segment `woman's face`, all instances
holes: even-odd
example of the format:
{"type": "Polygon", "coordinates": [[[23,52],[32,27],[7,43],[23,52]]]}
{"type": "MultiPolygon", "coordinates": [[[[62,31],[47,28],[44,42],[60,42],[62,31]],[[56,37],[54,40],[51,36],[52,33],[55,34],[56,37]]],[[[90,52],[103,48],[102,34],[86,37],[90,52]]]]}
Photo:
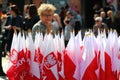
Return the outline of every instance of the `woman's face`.
{"type": "Polygon", "coordinates": [[[96,21],[96,24],[99,26],[101,26],[102,21],[101,23],[101,21],[96,21]]]}
{"type": "Polygon", "coordinates": [[[46,24],[47,23],[51,22],[53,18],[53,12],[49,12],[48,11],[44,12],[43,14],[41,14],[40,18],[42,22],[46,24]]]}

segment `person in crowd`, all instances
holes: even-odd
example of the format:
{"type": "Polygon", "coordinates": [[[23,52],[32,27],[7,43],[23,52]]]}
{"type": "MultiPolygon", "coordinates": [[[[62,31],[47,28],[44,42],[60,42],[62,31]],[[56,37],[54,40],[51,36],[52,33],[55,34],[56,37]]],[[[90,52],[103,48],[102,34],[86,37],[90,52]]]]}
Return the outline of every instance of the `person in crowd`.
{"type": "Polygon", "coordinates": [[[106,17],[106,13],[103,11],[100,12],[100,17],[102,18],[102,22],[107,23],[106,17]]]}
{"type": "Polygon", "coordinates": [[[120,11],[117,11],[115,17],[115,29],[116,29],[119,36],[120,36],[120,11]]]}
{"type": "Polygon", "coordinates": [[[79,34],[78,33],[79,30],[80,32],[80,28],[81,29],[83,24],[82,19],[82,18],[79,11],[76,11],[77,13],[75,21],[75,29],[74,27],[75,31],[75,35],[79,34]]]}
{"type": "Polygon", "coordinates": [[[109,29],[114,29],[115,28],[114,25],[114,15],[112,10],[109,10],[107,13],[107,19],[106,17],[107,22],[106,20],[107,23],[105,24],[107,24],[109,29]]]}
{"type": "Polygon", "coordinates": [[[71,5],[68,11],[70,11],[72,15],[73,18],[76,19],[77,19],[77,7],[79,6],[75,5],[71,5]]]}
{"type": "Polygon", "coordinates": [[[38,14],[40,17],[40,21],[39,21],[33,26],[32,30],[32,34],[33,40],[35,39],[35,35],[37,31],[39,31],[44,34],[43,35],[47,34],[45,33],[50,33],[54,34],[58,32],[55,26],[54,27],[52,23],[53,17],[53,15],[56,9],[56,7],[51,4],[45,3],[44,3],[42,4],[41,5],[38,9],[38,14]]]}
{"type": "MultiPolygon", "coordinates": [[[[0,30],[1,35],[5,36],[4,35],[5,30],[4,32],[4,26],[7,16],[7,12],[4,10],[3,9],[1,16],[0,21],[1,19],[1,23],[0,27],[1,25],[0,30]]],[[[4,51],[6,51],[5,48],[6,47],[1,47],[2,51],[2,55],[5,57],[6,56],[6,52],[4,51]]],[[[2,42],[2,46],[5,46],[5,42],[6,42],[4,38],[5,37],[1,37],[2,42]]]]}
{"type": "MultiPolygon", "coordinates": [[[[7,12],[4,10],[2,10],[1,19],[1,26],[3,26],[7,17],[7,12]]],[[[2,28],[1,27],[1,29],[2,29],[2,28]]]]}
{"type": "Polygon", "coordinates": [[[29,13],[29,4],[25,4],[27,5],[24,5],[24,9],[23,16],[25,18],[27,18],[29,13]]]}
{"type": "Polygon", "coordinates": [[[61,34],[62,30],[62,27],[60,17],[57,13],[54,13],[53,18],[53,23],[52,23],[54,27],[55,25],[56,29],[58,29],[61,34]]]}
{"type": "Polygon", "coordinates": [[[36,6],[33,4],[31,4],[29,5],[28,16],[24,18],[23,23],[23,28],[25,31],[32,30],[33,25],[39,21],[40,19],[38,15],[36,6]]]}
{"type": "Polygon", "coordinates": [[[61,7],[61,10],[59,14],[60,17],[63,30],[64,30],[65,26],[64,21],[66,15],[67,9],[63,7],[61,7]]]}
{"type": "Polygon", "coordinates": [[[70,20],[66,18],[65,21],[66,24],[64,32],[65,42],[65,47],[66,47],[70,38],[70,32],[73,30],[71,25],[70,24],[70,20]]]}
{"type": "Polygon", "coordinates": [[[95,13],[94,12],[93,18],[95,22],[96,17],[99,17],[99,14],[95,13]]]}
{"type": "Polygon", "coordinates": [[[75,26],[75,19],[73,17],[71,12],[69,11],[67,11],[66,14],[66,16],[64,20],[64,24],[66,25],[67,24],[65,20],[69,19],[70,20],[69,23],[71,26],[73,30],[75,26]]]}
{"type": "Polygon", "coordinates": [[[96,2],[93,6],[94,15],[95,13],[98,14],[100,13],[100,8],[101,8],[100,4],[96,2]]]}
{"type": "Polygon", "coordinates": [[[110,10],[112,10],[114,13],[115,9],[111,2],[107,2],[104,8],[105,13],[108,14],[106,13],[110,10]]]}
{"type": "Polygon", "coordinates": [[[6,20],[6,22],[4,26],[5,26],[5,33],[3,34],[5,34],[4,38],[6,42],[7,48],[8,53],[10,51],[11,45],[13,34],[15,30],[18,32],[20,31],[23,25],[22,26],[23,19],[21,15],[19,14],[19,10],[17,6],[15,5],[11,5],[10,8],[10,13],[9,11],[10,15],[9,14],[6,20]]]}
{"type": "Polygon", "coordinates": [[[117,10],[120,11],[120,1],[118,0],[117,3],[117,10]]]}
{"type": "Polygon", "coordinates": [[[81,26],[82,24],[82,18],[79,11],[76,11],[77,13],[76,17],[77,15],[77,22],[78,20],[81,26]]]}
{"type": "MultiPolygon", "coordinates": [[[[0,42],[0,76],[6,76],[6,74],[4,73],[4,71],[3,71],[3,67],[2,67],[2,43],[0,42]]],[[[0,26],[1,26],[1,23],[2,23],[1,19],[0,19],[0,26]]],[[[2,28],[0,27],[0,28],[2,28]]],[[[0,32],[1,32],[1,31],[0,32]]],[[[1,33],[0,33],[1,34],[1,33]]],[[[1,38],[0,38],[1,39],[1,38]]]]}
{"type": "Polygon", "coordinates": [[[100,30],[100,32],[104,32],[104,29],[106,31],[106,35],[108,35],[108,29],[107,24],[106,24],[102,22],[102,18],[100,17],[96,17],[95,20],[95,24],[93,26],[93,32],[96,37],[97,37],[98,33],[98,30],[100,30]]]}

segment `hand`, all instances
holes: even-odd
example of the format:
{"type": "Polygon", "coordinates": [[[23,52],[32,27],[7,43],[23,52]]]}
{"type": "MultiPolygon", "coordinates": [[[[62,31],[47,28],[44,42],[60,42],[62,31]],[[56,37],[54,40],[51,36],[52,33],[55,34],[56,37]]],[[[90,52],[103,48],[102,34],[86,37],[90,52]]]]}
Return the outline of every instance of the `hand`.
{"type": "Polygon", "coordinates": [[[20,32],[21,28],[14,26],[12,26],[12,27],[14,31],[19,30],[20,32]]]}
{"type": "Polygon", "coordinates": [[[50,21],[45,23],[48,28],[51,27],[52,27],[52,22],[50,21]]]}
{"type": "Polygon", "coordinates": [[[12,29],[20,30],[22,28],[15,26],[11,26],[14,28],[12,29]]]}
{"type": "Polygon", "coordinates": [[[13,29],[16,34],[16,26],[12,26],[13,29]]]}
{"type": "Polygon", "coordinates": [[[12,26],[13,29],[16,29],[16,26],[12,26]]]}
{"type": "Polygon", "coordinates": [[[52,28],[52,23],[49,21],[50,22],[46,23],[47,29],[47,31],[49,34],[52,28]]]}
{"type": "Polygon", "coordinates": [[[12,26],[10,25],[5,28],[8,30],[12,29],[12,26]]]}

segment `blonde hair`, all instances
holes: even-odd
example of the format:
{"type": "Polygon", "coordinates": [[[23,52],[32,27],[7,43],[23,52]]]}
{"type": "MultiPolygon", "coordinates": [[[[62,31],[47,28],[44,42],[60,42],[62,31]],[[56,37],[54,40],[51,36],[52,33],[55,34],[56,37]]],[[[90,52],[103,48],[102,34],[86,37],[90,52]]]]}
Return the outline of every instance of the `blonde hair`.
{"type": "Polygon", "coordinates": [[[107,15],[109,16],[113,15],[113,11],[112,10],[108,10],[110,11],[107,11],[107,15]]]}
{"type": "Polygon", "coordinates": [[[42,15],[45,11],[49,12],[53,12],[53,14],[56,9],[55,6],[51,4],[47,4],[43,3],[43,5],[42,3],[38,9],[38,15],[42,15]]]}
{"type": "Polygon", "coordinates": [[[112,22],[114,22],[114,15],[112,10],[110,10],[107,12],[107,16],[111,18],[112,22]]]}

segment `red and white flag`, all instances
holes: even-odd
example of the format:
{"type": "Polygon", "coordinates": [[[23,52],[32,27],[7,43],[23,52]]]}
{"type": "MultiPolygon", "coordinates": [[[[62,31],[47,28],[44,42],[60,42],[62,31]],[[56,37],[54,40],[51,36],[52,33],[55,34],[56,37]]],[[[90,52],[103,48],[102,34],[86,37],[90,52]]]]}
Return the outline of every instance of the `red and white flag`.
{"type": "Polygon", "coordinates": [[[16,67],[16,75],[17,73],[16,79],[21,80],[19,79],[24,79],[25,75],[26,65],[26,55],[25,54],[26,50],[25,52],[26,48],[25,43],[25,39],[24,35],[21,34],[21,32],[19,32],[18,37],[19,42],[18,53],[16,67]],[[22,43],[21,44],[21,42],[22,42],[22,43]]]}
{"type": "MultiPolygon", "coordinates": [[[[62,78],[65,78],[64,71],[64,56],[65,46],[64,39],[64,35],[62,33],[61,35],[60,41],[61,45],[61,51],[62,55],[61,58],[62,62],[61,71],[59,73],[61,74],[62,78]]],[[[61,78],[60,80],[62,80],[61,78]]]]}
{"type": "Polygon", "coordinates": [[[29,80],[34,79],[33,74],[31,72],[31,48],[33,47],[30,47],[34,45],[31,45],[32,37],[30,31],[26,37],[26,59],[27,57],[26,61],[27,59],[26,63],[27,69],[26,68],[26,73],[25,80],[29,80]]]}
{"type": "Polygon", "coordinates": [[[106,43],[105,45],[106,41],[106,37],[103,37],[106,35],[103,36],[100,32],[97,37],[98,51],[99,51],[98,54],[98,63],[99,71],[99,75],[98,76],[99,80],[106,80],[105,77],[105,49],[106,43]]]}
{"type": "Polygon", "coordinates": [[[80,80],[80,63],[82,58],[83,52],[84,51],[83,48],[83,43],[82,38],[81,31],[79,31],[75,38],[75,42],[76,50],[75,48],[76,53],[75,57],[76,55],[76,67],[74,75],[75,79],[80,80]]]}
{"type": "MultiPolygon", "coordinates": [[[[119,79],[120,77],[120,64],[119,65],[118,63],[117,71],[119,79]]],[[[120,35],[118,38],[118,42],[119,48],[120,50],[120,35]]],[[[120,53],[118,54],[119,64],[120,62],[120,53]]]]}
{"type": "Polygon", "coordinates": [[[45,48],[46,46],[44,53],[44,55],[42,65],[42,74],[43,80],[45,79],[46,80],[58,80],[59,79],[58,75],[57,64],[57,56],[55,52],[55,44],[54,43],[52,34],[48,34],[46,37],[45,39],[44,37],[44,45],[46,45],[45,48]]]}
{"type": "Polygon", "coordinates": [[[65,46],[63,49],[62,44],[62,40],[64,42],[63,34],[60,39],[59,33],[58,35],[55,35],[54,41],[57,55],[57,66],[59,78],[59,80],[64,80],[64,64],[63,66],[64,62],[64,61],[63,57],[64,59],[63,55],[64,57],[63,53],[64,49],[65,51],[65,46]]]}
{"type": "Polygon", "coordinates": [[[75,62],[76,64],[76,58],[75,54],[76,56],[75,51],[75,37],[74,33],[71,32],[71,36],[67,46],[66,49],[66,51],[64,53],[64,68],[65,80],[75,80],[74,75],[74,74],[76,67],[75,62]]]}
{"type": "Polygon", "coordinates": [[[87,79],[92,80],[97,80],[96,70],[98,69],[97,58],[97,54],[95,50],[95,44],[94,46],[95,39],[94,41],[95,38],[92,33],[87,33],[89,34],[85,34],[85,36],[83,40],[84,44],[84,52],[82,58],[82,60],[80,66],[80,73],[81,77],[80,75],[80,80],[89,80],[87,79]]]}
{"type": "Polygon", "coordinates": [[[118,36],[116,35],[118,35],[116,31],[113,31],[111,38],[112,36],[111,40],[112,38],[111,42],[111,46],[112,56],[112,64],[113,78],[114,80],[118,80],[117,69],[119,68],[117,68],[119,65],[119,61],[118,57],[119,53],[119,49],[118,36]]]}
{"type": "Polygon", "coordinates": [[[105,55],[105,80],[114,80],[113,77],[112,64],[112,55],[111,46],[112,34],[112,30],[110,33],[109,31],[108,38],[106,41],[105,55]]]}
{"type": "Polygon", "coordinates": [[[37,44],[36,43],[37,43],[36,40],[37,42],[39,38],[36,37],[38,36],[36,32],[35,41],[35,42],[34,41],[33,43],[32,36],[29,32],[29,34],[30,43],[29,47],[31,54],[30,58],[31,57],[30,69],[30,73],[31,71],[32,75],[38,79],[40,79],[40,72],[38,60],[37,61],[38,57],[36,55],[38,54],[35,49],[36,47],[39,48],[37,46],[39,45],[37,44]],[[34,43],[36,44],[35,45],[34,44],[34,43]]]}
{"type": "Polygon", "coordinates": [[[14,33],[12,43],[10,52],[9,57],[7,69],[7,72],[6,73],[9,80],[15,80],[16,72],[15,73],[17,60],[18,50],[18,38],[16,33],[14,33]]]}

